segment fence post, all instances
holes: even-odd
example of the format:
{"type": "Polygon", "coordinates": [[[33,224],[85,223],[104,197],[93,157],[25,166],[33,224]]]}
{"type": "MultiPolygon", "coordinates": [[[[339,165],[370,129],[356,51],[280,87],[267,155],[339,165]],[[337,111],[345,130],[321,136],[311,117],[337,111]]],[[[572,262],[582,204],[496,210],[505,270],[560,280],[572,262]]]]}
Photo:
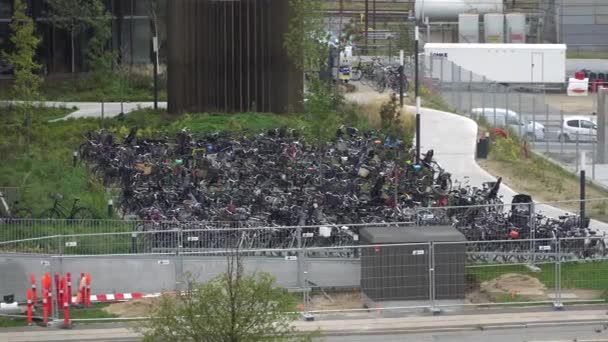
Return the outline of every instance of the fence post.
{"type": "Polygon", "coordinates": [[[580,169],[579,168],[580,159],[579,140],[579,132],[576,132],[576,150],[575,167],[576,173],[578,173],[580,169]]]}
{"type": "Polygon", "coordinates": [[[428,250],[429,248],[429,286],[430,308],[430,312],[434,315],[441,313],[440,309],[436,308],[435,301],[436,292],[435,279],[435,258],[434,245],[433,241],[429,241],[428,250]]]}
{"type": "Polygon", "coordinates": [[[496,99],[497,101],[496,95],[497,87],[497,83],[493,82],[495,83],[492,83],[492,92],[493,110],[494,119],[493,126],[495,127],[499,126],[497,122],[496,111],[496,99]]]}
{"type": "MultiPolygon", "coordinates": [[[[509,91],[510,91],[509,87],[505,87],[505,109],[506,113],[510,112],[509,111],[510,106],[509,105],[509,91]]],[[[508,114],[505,114],[505,120],[508,120],[506,119],[508,115],[508,114]]]]}
{"type": "Polygon", "coordinates": [[[304,284],[303,273],[305,272],[304,265],[302,245],[302,227],[298,226],[296,229],[297,254],[297,281],[298,285],[301,289],[305,290],[306,284],[304,284]]]}
{"type": "Polygon", "coordinates": [[[444,58],[440,58],[441,62],[440,69],[440,89],[443,89],[444,77],[444,58]]]}
{"type": "Polygon", "coordinates": [[[597,155],[596,151],[598,150],[596,148],[597,140],[592,140],[592,180],[595,180],[595,171],[596,165],[597,155]]]}
{"type": "Polygon", "coordinates": [[[481,97],[481,105],[482,111],[481,115],[484,116],[485,112],[485,100],[486,82],[486,78],[487,77],[483,76],[482,84],[481,97]]]}
{"type": "Polygon", "coordinates": [[[473,88],[472,84],[473,80],[473,73],[471,70],[469,73],[469,117],[473,116],[472,115],[473,103],[473,88]]]}
{"type": "Polygon", "coordinates": [[[532,256],[530,264],[531,266],[535,265],[536,257],[535,241],[536,237],[536,226],[535,207],[535,203],[533,202],[529,204],[530,219],[529,217],[530,223],[529,221],[530,231],[530,239],[531,237],[530,245],[532,256]]]}
{"type": "Polygon", "coordinates": [[[560,134],[559,138],[560,144],[560,159],[563,159],[564,149],[564,142],[565,142],[563,122],[564,118],[564,114],[563,110],[560,110],[560,134]]]}
{"type": "MultiPolygon", "coordinates": [[[[522,95],[520,91],[518,94],[518,113],[520,116],[521,117],[523,115],[522,110],[522,95]]],[[[525,140],[527,140],[525,136],[526,135],[522,135],[522,125],[519,125],[519,136],[525,140]]],[[[524,118],[523,122],[525,123],[526,131],[527,129],[527,120],[524,118]]]]}
{"type": "Polygon", "coordinates": [[[183,280],[183,251],[182,253],[183,245],[183,230],[181,225],[179,225],[177,233],[177,242],[175,266],[175,290],[178,294],[182,290],[183,280]]]}
{"type": "MultiPolygon", "coordinates": [[[[462,67],[460,66],[458,66],[458,88],[461,92],[462,90],[462,67]]],[[[460,94],[458,97],[458,111],[461,112],[463,111],[462,101],[462,97],[460,94]]]]}
{"type": "MultiPolygon", "coordinates": [[[[549,140],[547,134],[547,128],[549,125],[549,106],[550,105],[546,104],[546,114],[545,127],[544,136],[546,149],[546,153],[549,153],[549,140]]],[[[534,133],[536,136],[536,131],[534,133]]]]}
{"type": "MultiPolygon", "coordinates": [[[[54,322],[58,320],[59,319],[58,314],[58,308],[60,308],[58,301],[58,297],[59,296],[55,295],[51,297],[51,304],[52,310],[51,321],[54,322]]],[[[50,293],[56,292],[54,293],[56,294],[57,293],[57,289],[55,288],[57,284],[53,281],[54,276],[57,271],[55,266],[54,265],[54,259],[52,256],[49,260],[49,264],[51,278],[51,282],[50,293]]]]}
{"type": "MultiPolygon", "coordinates": [[[[531,139],[534,143],[535,146],[536,139],[535,135],[536,129],[536,98],[534,95],[532,98],[532,111],[533,123],[532,127],[533,131],[532,139],[531,139]]],[[[526,135],[529,135],[529,132],[527,132],[527,127],[526,129],[526,135]]]]}
{"type": "Polygon", "coordinates": [[[561,246],[561,242],[558,236],[555,234],[556,255],[555,272],[555,290],[554,309],[559,310],[563,309],[563,304],[561,300],[561,246]]]}

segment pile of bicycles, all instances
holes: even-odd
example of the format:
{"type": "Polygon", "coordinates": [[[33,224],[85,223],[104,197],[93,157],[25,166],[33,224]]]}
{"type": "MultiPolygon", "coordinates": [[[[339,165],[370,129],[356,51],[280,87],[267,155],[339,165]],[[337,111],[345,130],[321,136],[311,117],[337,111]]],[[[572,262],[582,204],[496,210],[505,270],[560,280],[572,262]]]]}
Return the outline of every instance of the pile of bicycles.
{"type": "Polygon", "coordinates": [[[434,161],[430,150],[420,164],[413,164],[410,152],[403,149],[404,143],[371,131],[363,134],[352,128],[338,130],[335,141],[319,146],[306,143],[295,130],[278,129],[237,139],[228,135],[218,133],[196,138],[184,130],[173,139],[166,138],[156,139],[136,138],[135,130],[120,142],[108,132],[88,133],[87,142],[80,147],[80,156],[106,185],[119,186],[122,190],[122,196],[118,204],[122,215],[137,215],[140,219],[158,221],[192,221],[253,222],[270,226],[283,226],[415,221],[415,206],[433,206],[451,191],[451,176],[434,161]]]}
{"type": "MultiPolygon", "coordinates": [[[[241,247],[267,249],[303,246],[356,246],[359,226],[374,224],[405,226],[453,225],[470,241],[490,241],[518,240],[573,236],[593,236],[593,232],[575,216],[554,219],[532,214],[525,200],[506,211],[499,193],[501,180],[485,183],[478,187],[456,180],[436,162],[433,150],[428,151],[416,164],[412,152],[405,149],[402,141],[392,139],[376,131],[360,132],[353,128],[341,128],[333,141],[317,146],[305,141],[298,130],[275,129],[259,134],[251,134],[237,137],[219,132],[196,137],[185,130],[172,137],[162,136],[155,138],[139,137],[134,127],[128,136],[120,139],[106,131],[90,132],[80,150],[80,157],[107,186],[117,186],[123,190],[118,206],[121,214],[134,216],[140,220],[138,231],[159,231],[149,237],[148,245],[157,249],[170,248],[178,244],[174,232],[178,226],[183,232],[180,245],[196,248],[217,248],[228,243],[241,247]],[[246,229],[265,226],[265,230],[246,229]],[[304,228],[297,234],[295,226],[304,228]]],[[[489,243],[478,245],[473,251],[478,254],[501,249],[489,243]]]]}

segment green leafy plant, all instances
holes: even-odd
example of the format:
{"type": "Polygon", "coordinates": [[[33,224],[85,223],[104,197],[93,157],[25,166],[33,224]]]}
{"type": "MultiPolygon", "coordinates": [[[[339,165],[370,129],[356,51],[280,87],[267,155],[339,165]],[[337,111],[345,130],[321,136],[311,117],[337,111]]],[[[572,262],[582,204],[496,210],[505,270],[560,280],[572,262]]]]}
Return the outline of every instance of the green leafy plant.
{"type": "Polygon", "coordinates": [[[229,252],[226,272],[206,283],[197,283],[191,280],[188,291],[184,294],[163,297],[158,306],[152,311],[151,319],[146,322],[141,330],[144,335],[144,341],[229,341],[233,342],[268,341],[312,341],[313,334],[297,334],[291,323],[298,317],[294,298],[286,291],[276,286],[274,278],[266,273],[246,274],[237,252],[229,252]]]}
{"type": "Polygon", "coordinates": [[[37,97],[41,79],[36,73],[40,69],[40,65],[36,63],[34,59],[40,40],[35,33],[35,27],[33,19],[26,14],[26,6],[22,0],[14,0],[14,14],[10,25],[11,33],[10,40],[14,48],[12,53],[2,52],[2,56],[6,59],[8,63],[14,67],[15,80],[13,89],[16,96],[26,101],[34,100],[37,97]]]}
{"type": "Polygon", "coordinates": [[[289,22],[288,29],[284,36],[284,40],[283,44],[286,51],[291,60],[300,71],[318,71],[326,62],[329,51],[328,41],[329,36],[326,30],[320,2],[317,0],[290,0],[290,9],[293,14],[289,22]]]}

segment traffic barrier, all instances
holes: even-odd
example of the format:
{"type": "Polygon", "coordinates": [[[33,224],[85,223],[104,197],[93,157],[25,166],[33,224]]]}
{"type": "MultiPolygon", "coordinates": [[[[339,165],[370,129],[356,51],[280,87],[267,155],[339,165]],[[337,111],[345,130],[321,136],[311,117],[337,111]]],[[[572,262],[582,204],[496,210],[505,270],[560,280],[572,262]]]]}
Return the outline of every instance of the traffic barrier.
{"type": "Polygon", "coordinates": [[[91,282],[91,278],[90,274],[86,273],[85,276],[85,297],[84,295],[85,306],[89,307],[90,305],[91,307],[91,299],[90,301],[91,291],[90,286],[91,282]]]}
{"type": "MultiPolygon", "coordinates": [[[[43,275],[43,276],[41,281],[43,289],[43,312],[47,311],[46,312],[47,316],[48,319],[48,315],[52,315],[52,282],[50,274],[48,272],[43,275]]],[[[45,324],[47,323],[46,321],[45,324]]]]}
{"type": "Polygon", "coordinates": [[[30,277],[31,286],[32,294],[32,300],[34,305],[35,305],[37,301],[36,284],[36,278],[34,274],[31,274],[30,277]]]}
{"type": "Polygon", "coordinates": [[[65,276],[64,279],[63,284],[66,295],[64,296],[62,301],[63,305],[63,310],[64,324],[63,328],[67,329],[71,328],[70,319],[70,314],[69,312],[70,308],[68,297],[72,297],[69,295],[67,295],[67,283],[65,280],[65,276]]]}
{"type": "Polygon", "coordinates": [[[71,278],[71,274],[69,271],[66,275],[67,280],[66,278],[67,288],[66,295],[68,299],[68,304],[71,305],[72,303],[72,289],[71,278]]]}
{"type": "Polygon", "coordinates": [[[33,308],[34,304],[33,302],[34,290],[31,288],[27,290],[27,325],[32,327],[33,323],[33,308]]]}
{"type": "Polygon", "coordinates": [[[43,321],[43,325],[46,326],[48,325],[48,318],[49,312],[48,314],[47,295],[46,291],[47,292],[46,288],[43,287],[42,292],[42,303],[43,321]]]}
{"type": "Polygon", "coordinates": [[[80,305],[85,305],[84,300],[85,294],[86,280],[84,276],[84,273],[81,273],[80,278],[78,285],[78,290],[77,295],[75,300],[75,304],[80,305]]]}
{"type": "Polygon", "coordinates": [[[56,272],[54,276],[55,286],[55,292],[58,303],[62,303],[61,299],[62,297],[63,289],[60,285],[60,275],[57,273],[56,272]]]}

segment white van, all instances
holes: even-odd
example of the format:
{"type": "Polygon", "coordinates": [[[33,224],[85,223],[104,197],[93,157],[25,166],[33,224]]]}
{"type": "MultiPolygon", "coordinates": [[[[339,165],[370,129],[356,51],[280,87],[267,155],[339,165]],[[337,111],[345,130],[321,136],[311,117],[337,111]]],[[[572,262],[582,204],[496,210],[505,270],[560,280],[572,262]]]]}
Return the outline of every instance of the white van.
{"type": "Polygon", "coordinates": [[[521,118],[519,114],[513,111],[502,108],[473,108],[471,114],[471,116],[476,119],[483,117],[488,123],[494,127],[506,127],[512,129],[516,134],[535,140],[545,140],[545,126],[540,123],[531,121],[521,118]]]}

